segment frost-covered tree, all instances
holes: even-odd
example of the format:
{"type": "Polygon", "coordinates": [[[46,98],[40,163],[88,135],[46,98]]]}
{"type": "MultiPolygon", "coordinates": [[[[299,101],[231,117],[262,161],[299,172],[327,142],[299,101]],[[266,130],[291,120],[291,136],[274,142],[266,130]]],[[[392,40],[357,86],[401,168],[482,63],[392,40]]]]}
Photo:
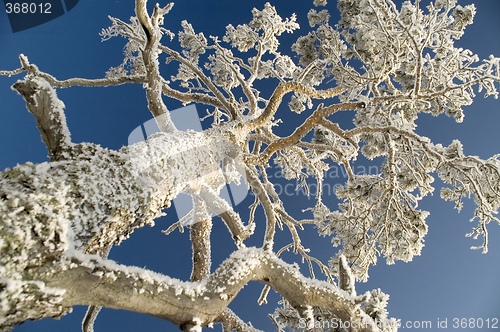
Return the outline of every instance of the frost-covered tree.
{"type": "MultiPolygon", "coordinates": [[[[89,305],[82,329],[89,332],[101,307],[129,310],[160,317],[178,325],[182,331],[196,331],[220,322],[225,331],[258,331],[226,307],[250,280],[264,283],[259,303],[264,303],[271,288],[284,298],[271,318],[280,332],[286,327],[301,330],[393,331],[398,327],[386,310],[388,296],[377,289],[358,296],[354,282],[368,279],[368,269],[382,255],[390,265],[397,260],[409,261],[422,250],[428,212],[418,209],[418,202],[433,191],[434,175],[449,185],[441,190],[441,198],[453,201],[460,210],[463,197],[472,196],[477,206],[473,218],[478,222],[469,235],[484,239],[479,247],[486,253],[488,246],[487,226],[495,217],[500,204],[500,162],[497,155],[487,160],[465,155],[460,141],[442,147],[417,133],[415,122],[420,113],[445,114],[459,122],[463,121],[463,106],[471,105],[476,90],[497,97],[495,82],[500,80],[498,57],[481,61],[470,51],[453,46],[475,15],[474,5],[462,7],[453,0],[438,0],[421,9],[419,0],[398,7],[390,0],[337,0],[342,20],[332,26],[328,10],[311,9],[308,14],[311,32],[298,38],[291,49],[296,56],[282,54],[277,37],[299,29],[295,16],[283,20],[269,3],[254,12],[250,23],[228,27],[222,39],[206,36],[184,20],[178,36],[163,27],[164,17],[172,8],[172,4],[147,12],[146,0],[135,0],[135,16],[127,23],[117,18],[101,34],[104,41],[117,35],[127,38],[124,62],[101,79],[74,78],[62,81],[42,71],[21,54],[21,68],[0,73],[9,76],[27,74],[12,86],[25,100],[28,110],[34,115],[51,161],[36,165],[28,163],[0,172],[0,327],[6,331],[21,321],[63,316],[75,305],[89,305]],[[149,108],[161,131],[144,141],[113,152],[91,143],[72,143],[62,104],[54,90],[74,86],[104,86],[143,83],[149,108]],[[153,223],[180,193],[191,195],[194,209],[164,232],[189,229],[193,252],[191,281],[181,281],[142,268],[120,265],[106,258],[111,247],[130,237],[134,230],[153,223]],[[291,215],[266,173],[271,162],[279,166],[285,177],[308,190],[307,176],[315,178],[318,188],[313,205],[302,215],[291,215]],[[178,131],[162,98],[207,105],[214,124],[203,132],[178,131]],[[301,244],[301,231],[311,223],[339,249],[327,264],[317,259],[301,244]],[[222,219],[234,241],[234,251],[220,266],[211,266],[212,219],[222,219]],[[240,182],[242,177],[255,195],[254,202],[243,216],[219,195],[225,183],[240,182]],[[335,192],[342,203],[336,208],[321,195],[325,171],[334,164],[344,167],[349,180],[335,192]],[[351,166],[359,154],[382,165],[379,175],[356,175],[351,166]],[[279,256],[289,248],[310,265],[310,276],[304,276],[295,265],[286,264],[279,256]],[[287,126],[287,111],[307,115],[289,136],[279,136],[276,126],[287,126]],[[345,129],[328,117],[339,112],[352,112],[355,128],[345,129]],[[245,240],[253,235],[257,227],[265,227],[261,247],[246,247],[245,240]],[[279,249],[273,245],[276,235],[288,229],[291,243],[279,249]],[[177,74],[167,79],[160,71],[159,60],[177,68],[177,74]],[[257,88],[263,79],[274,85],[274,91],[261,91],[257,88]],[[321,324],[327,321],[343,322],[349,329],[321,324]],[[325,274],[325,281],[315,278],[313,264],[325,274]],[[261,209],[264,221],[255,212],[261,209]]],[[[326,5],[326,1],[314,0],[315,7],[326,5]]]]}

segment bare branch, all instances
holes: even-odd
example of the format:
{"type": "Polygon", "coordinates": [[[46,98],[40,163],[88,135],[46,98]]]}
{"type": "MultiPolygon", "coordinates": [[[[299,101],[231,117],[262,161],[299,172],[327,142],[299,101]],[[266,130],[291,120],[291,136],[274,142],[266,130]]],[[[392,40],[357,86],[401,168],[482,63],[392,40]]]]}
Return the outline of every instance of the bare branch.
{"type": "Polygon", "coordinates": [[[193,195],[193,224],[189,226],[190,230],[190,239],[192,244],[193,258],[192,256],[193,266],[191,276],[191,281],[198,281],[203,279],[210,274],[211,262],[211,248],[210,237],[212,225],[212,219],[210,214],[206,209],[205,202],[201,200],[199,196],[193,195]]]}
{"type": "Polygon", "coordinates": [[[288,82],[283,84],[278,85],[272,95],[266,107],[261,115],[250,123],[252,128],[256,128],[272,120],[274,115],[281,103],[283,96],[289,92],[293,91],[306,94],[312,98],[323,99],[330,98],[341,94],[344,90],[344,88],[340,87],[331,88],[327,90],[317,90],[310,86],[295,82],[288,82]]]}
{"type": "Polygon", "coordinates": [[[321,119],[337,111],[353,109],[364,107],[365,103],[343,103],[341,104],[336,104],[323,108],[322,104],[306,119],[302,125],[298,126],[292,134],[287,137],[272,142],[259,156],[260,162],[265,162],[277,151],[293,145],[299,142],[301,138],[311,131],[315,125],[319,123],[321,119]]]}

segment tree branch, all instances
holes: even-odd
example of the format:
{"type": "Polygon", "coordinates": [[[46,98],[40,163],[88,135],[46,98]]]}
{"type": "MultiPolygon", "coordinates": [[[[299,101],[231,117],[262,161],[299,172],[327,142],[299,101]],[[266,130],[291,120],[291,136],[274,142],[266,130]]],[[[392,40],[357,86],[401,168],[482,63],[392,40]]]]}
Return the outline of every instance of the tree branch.
{"type": "Polygon", "coordinates": [[[337,87],[324,90],[317,90],[310,86],[295,82],[289,82],[282,84],[278,84],[262,114],[257,118],[250,122],[251,129],[254,129],[268,122],[273,118],[275,113],[280,105],[284,95],[291,91],[295,91],[299,93],[303,93],[313,98],[322,99],[334,97],[340,94],[344,91],[344,87],[337,87]]]}
{"type": "Polygon", "coordinates": [[[231,115],[234,120],[238,117],[237,112],[228,100],[227,100],[222,93],[203,72],[200,68],[188,60],[183,57],[177,52],[163,45],[158,48],[168,54],[172,56],[173,58],[186,66],[197,75],[200,79],[215,96],[219,103],[224,106],[219,108],[227,110],[231,115]]]}
{"type": "Polygon", "coordinates": [[[223,332],[231,332],[235,330],[239,332],[264,332],[257,329],[247,324],[239,318],[231,309],[227,308],[219,315],[218,319],[221,321],[223,328],[223,332]]]}
{"type": "Polygon", "coordinates": [[[159,71],[158,54],[158,48],[162,33],[159,27],[160,22],[165,14],[173,7],[173,2],[160,10],[157,4],[151,18],[148,16],[146,4],[148,0],[136,0],[136,14],[139,21],[143,27],[147,37],[147,41],[142,52],[143,61],[146,71],[146,79],[147,83],[146,94],[149,109],[155,118],[161,131],[166,132],[173,132],[178,131],[170,117],[169,112],[162,99],[163,81],[159,71]]]}
{"type": "Polygon", "coordinates": [[[262,205],[266,218],[266,229],[263,244],[263,248],[267,250],[272,250],[274,242],[275,229],[276,223],[276,215],[271,201],[263,185],[256,174],[256,170],[246,167],[246,172],[247,180],[251,186],[254,193],[262,205]]]}
{"type": "Polygon", "coordinates": [[[36,65],[29,63],[28,59],[24,54],[20,54],[21,68],[11,71],[0,71],[0,75],[16,75],[25,71],[27,71],[29,75],[44,78],[51,86],[58,88],[65,88],[73,86],[77,86],[96,87],[100,86],[104,87],[109,86],[119,85],[127,83],[146,83],[146,77],[138,75],[126,76],[115,78],[88,79],[84,78],[71,78],[66,80],[60,81],[50,74],[40,71],[36,65]]]}
{"type": "Polygon", "coordinates": [[[354,109],[364,107],[365,103],[361,102],[362,103],[348,103],[336,104],[323,108],[322,104],[306,119],[302,125],[298,126],[292,134],[288,136],[274,141],[269,145],[266,148],[258,157],[262,163],[267,161],[278,150],[294,145],[299,142],[301,138],[305,136],[309,131],[325,117],[332,114],[337,111],[343,110],[354,109]]]}
{"type": "Polygon", "coordinates": [[[232,207],[223,199],[216,194],[212,189],[207,186],[203,186],[200,192],[200,196],[204,199],[210,209],[218,215],[224,222],[228,228],[237,246],[240,247],[244,244],[242,242],[252,234],[254,229],[255,225],[251,224],[244,226],[242,221],[238,213],[234,211],[232,207]]]}
{"type": "Polygon", "coordinates": [[[96,306],[93,305],[89,306],[82,322],[82,332],[94,332],[94,324],[97,317],[102,308],[102,306],[96,306]]]}
{"type": "Polygon", "coordinates": [[[199,281],[210,275],[211,263],[211,248],[210,237],[212,226],[212,219],[210,213],[207,212],[205,202],[195,195],[192,195],[193,199],[193,224],[189,226],[190,228],[190,239],[192,244],[193,258],[192,256],[193,266],[191,276],[191,281],[199,281]]]}
{"type": "Polygon", "coordinates": [[[95,256],[88,257],[76,253],[67,264],[76,263],[78,267],[68,268],[46,281],[47,287],[55,287],[65,289],[61,305],[67,306],[80,305],[102,305],[109,308],[129,310],[151,315],[168,320],[179,326],[190,324],[206,326],[222,314],[230,302],[247,283],[252,280],[261,281],[270,286],[296,307],[307,305],[314,307],[320,307],[329,311],[344,322],[357,320],[365,323],[351,331],[378,331],[372,320],[360,309],[359,302],[367,300],[367,295],[360,297],[353,297],[331,284],[303,277],[296,268],[284,262],[268,251],[262,249],[250,248],[237,250],[213,273],[204,282],[183,282],[139,268],[122,266],[95,256]]]}
{"type": "Polygon", "coordinates": [[[188,103],[192,102],[199,103],[216,107],[221,109],[225,109],[227,107],[219,101],[219,99],[209,95],[200,93],[189,93],[181,92],[170,87],[166,83],[163,86],[163,93],[167,96],[175,99],[180,101],[184,103],[188,103]]]}
{"type": "Polygon", "coordinates": [[[15,83],[13,87],[26,101],[28,111],[33,114],[36,120],[37,126],[41,134],[43,141],[47,147],[49,157],[52,161],[59,160],[62,156],[63,151],[72,145],[69,130],[67,126],[63,102],[59,100],[55,91],[45,79],[37,77],[30,79],[21,80],[15,83]]]}

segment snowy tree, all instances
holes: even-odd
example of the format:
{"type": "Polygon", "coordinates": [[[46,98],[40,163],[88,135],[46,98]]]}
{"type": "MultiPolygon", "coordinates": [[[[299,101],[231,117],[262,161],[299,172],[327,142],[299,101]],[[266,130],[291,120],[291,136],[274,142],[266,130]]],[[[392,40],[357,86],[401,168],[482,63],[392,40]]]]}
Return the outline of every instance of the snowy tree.
{"type": "MultiPolygon", "coordinates": [[[[428,212],[418,209],[418,202],[434,191],[433,182],[436,175],[449,185],[441,190],[441,197],[461,209],[463,197],[472,197],[477,206],[473,218],[477,223],[468,236],[483,238],[479,248],[488,251],[488,223],[495,221],[500,202],[500,161],[496,155],[487,160],[465,155],[458,139],[448,146],[437,145],[417,133],[415,121],[421,113],[446,114],[461,123],[464,106],[471,105],[476,90],[497,97],[495,82],[500,80],[498,57],[480,61],[471,51],[453,46],[474,18],[474,5],[462,7],[453,0],[437,0],[422,9],[418,0],[397,7],[391,0],[337,0],[342,20],[332,26],[328,9],[311,9],[308,14],[311,32],[299,37],[291,48],[295,55],[282,55],[277,37],[299,29],[295,16],[282,20],[272,5],[253,10],[253,19],[247,24],[227,26],[225,37],[207,37],[185,20],[177,36],[162,26],[173,4],[147,11],[146,0],[135,0],[135,16],[128,22],[110,17],[112,25],[100,33],[104,40],[120,35],[127,39],[123,64],[109,70],[105,78],[57,80],[20,55],[21,68],[0,73],[9,76],[26,74],[12,86],[24,99],[48,148],[49,163],[19,165],[0,173],[0,261],[0,327],[6,331],[22,321],[64,316],[74,305],[89,305],[82,329],[89,332],[101,307],[128,310],[160,317],[177,325],[184,331],[196,331],[219,322],[225,331],[259,331],[228,309],[228,305],[250,280],[264,284],[259,303],[264,303],[271,288],[283,297],[281,305],[270,317],[280,332],[287,327],[299,330],[396,331],[397,321],[388,317],[387,296],[378,289],[358,295],[354,282],[367,280],[369,267],[383,256],[389,265],[398,260],[409,261],[422,250],[428,212]],[[91,143],[72,143],[63,104],[54,90],[74,86],[106,86],[122,84],[143,84],[149,108],[161,131],[144,141],[113,151],[91,143]],[[193,252],[191,281],[181,281],[143,268],[121,265],[107,259],[110,248],[131,236],[136,229],[152,224],[180,193],[191,195],[194,209],[164,232],[189,229],[193,252]],[[286,179],[309,191],[307,177],[314,177],[318,189],[310,209],[302,215],[291,215],[267,173],[271,163],[279,166],[286,179]],[[207,105],[214,124],[203,132],[178,131],[162,98],[207,105]],[[313,224],[320,235],[329,236],[337,249],[328,264],[314,257],[301,241],[301,230],[313,224]],[[234,252],[216,268],[211,263],[212,222],[223,222],[234,240],[234,252]],[[242,177],[256,198],[244,217],[219,195],[226,183],[240,182],[242,177]],[[337,209],[321,195],[325,173],[333,164],[342,166],[349,180],[335,191],[340,203],[337,209]],[[382,165],[379,175],[356,175],[351,166],[359,154],[382,165]],[[279,257],[290,248],[310,266],[309,277],[279,257]],[[277,134],[277,126],[287,126],[287,111],[307,116],[288,136],[277,134]],[[346,111],[354,116],[354,129],[343,128],[329,116],[346,111]],[[257,227],[265,227],[261,247],[246,247],[245,240],[253,236],[257,227]],[[277,249],[273,242],[282,229],[290,232],[290,244],[277,249]],[[176,68],[177,74],[167,79],[160,71],[160,60],[176,68]],[[275,84],[272,92],[258,90],[260,80],[275,84]],[[324,281],[314,275],[315,263],[325,276],[324,281]],[[334,321],[344,323],[343,327],[323,324],[334,321]],[[261,208],[264,221],[255,212],[261,208]],[[181,44],[176,50],[174,37],[181,44]]],[[[326,1],[314,0],[314,6],[326,6],[326,1]]]]}

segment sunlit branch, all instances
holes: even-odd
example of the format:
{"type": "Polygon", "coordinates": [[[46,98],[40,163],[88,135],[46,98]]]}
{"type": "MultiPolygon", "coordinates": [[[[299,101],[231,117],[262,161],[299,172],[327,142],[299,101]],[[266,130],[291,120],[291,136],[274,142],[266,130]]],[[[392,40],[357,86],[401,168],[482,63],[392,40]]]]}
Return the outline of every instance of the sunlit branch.
{"type": "Polygon", "coordinates": [[[28,111],[34,115],[40,133],[43,141],[48,149],[48,156],[53,161],[64,159],[69,156],[64,156],[64,152],[69,149],[72,144],[69,130],[66,121],[63,102],[58,98],[54,89],[42,78],[37,77],[30,79],[20,80],[12,86],[25,100],[28,111]]]}
{"type": "Polygon", "coordinates": [[[173,132],[178,131],[170,117],[170,114],[162,99],[163,79],[159,71],[158,52],[159,45],[162,34],[159,25],[162,20],[164,15],[173,7],[173,2],[162,9],[157,4],[150,19],[147,10],[147,0],[136,0],[136,14],[147,36],[147,41],[144,48],[141,52],[146,72],[147,87],[146,88],[146,97],[148,101],[148,105],[149,109],[155,118],[161,131],[166,132],[173,132]]]}
{"type": "MultiPolygon", "coordinates": [[[[297,308],[306,303],[313,307],[320,307],[330,311],[342,321],[369,320],[352,331],[378,331],[378,329],[360,309],[359,304],[367,299],[367,296],[355,297],[349,296],[332,284],[316,280],[306,278],[300,274],[295,267],[286,263],[267,250],[251,248],[237,250],[211,274],[202,282],[179,282],[151,272],[145,274],[145,270],[137,268],[132,270],[108,261],[101,261],[97,257],[92,260],[93,268],[80,265],[60,272],[52,279],[46,282],[48,286],[66,289],[62,305],[89,305],[102,304],[106,307],[117,309],[133,310],[168,320],[179,326],[196,323],[205,326],[214,321],[226,308],[231,301],[249,281],[253,280],[262,282],[270,286],[297,308]],[[103,279],[94,273],[98,271],[117,277],[103,279]],[[138,282],[142,285],[143,292],[136,291],[138,282]]],[[[76,262],[76,257],[72,259],[76,262]]]]}
{"type": "Polygon", "coordinates": [[[209,208],[214,212],[219,215],[226,225],[230,232],[237,246],[242,248],[243,244],[243,241],[250,236],[253,232],[255,225],[251,224],[244,226],[238,213],[222,198],[217,195],[209,186],[203,186],[199,195],[206,203],[209,208]]]}
{"type": "Polygon", "coordinates": [[[67,79],[62,81],[47,73],[41,72],[36,65],[29,63],[28,58],[22,54],[20,56],[22,67],[12,71],[0,71],[0,75],[16,75],[25,71],[27,71],[29,75],[41,77],[45,79],[51,86],[58,88],[65,88],[73,86],[98,87],[102,87],[119,85],[127,83],[146,83],[146,77],[141,75],[126,76],[117,78],[104,78],[96,79],[74,78],[67,79]]]}
{"type": "Polygon", "coordinates": [[[147,82],[145,76],[126,76],[115,78],[88,79],[80,78],[73,78],[66,80],[60,81],[56,79],[52,76],[48,74],[40,72],[38,76],[45,78],[49,83],[55,87],[60,88],[65,88],[73,86],[98,87],[115,86],[124,84],[129,83],[143,83],[147,82]]]}
{"type": "Polygon", "coordinates": [[[347,110],[351,110],[364,107],[364,103],[342,103],[340,104],[335,104],[324,108],[322,104],[314,111],[312,115],[307,118],[302,125],[298,126],[290,136],[279,139],[273,142],[259,155],[259,159],[263,162],[267,161],[276,151],[293,145],[299,142],[301,138],[311,131],[315,125],[319,123],[321,119],[338,111],[347,110]]]}
{"type": "Polygon", "coordinates": [[[247,180],[251,186],[253,191],[255,195],[259,200],[264,210],[266,218],[266,229],[263,244],[263,248],[267,250],[272,250],[274,242],[275,229],[276,221],[276,217],[272,203],[268,196],[263,184],[259,180],[254,170],[247,167],[246,170],[247,180]]]}
{"type": "Polygon", "coordinates": [[[295,82],[289,82],[282,84],[278,84],[262,114],[257,118],[250,122],[251,128],[256,128],[272,120],[274,115],[281,103],[283,96],[289,92],[293,91],[306,94],[312,98],[321,99],[331,98],[340,94],[344,91],[344,87],[337,87],[326,90],[317,90],[310,86],[295,82]]]}

